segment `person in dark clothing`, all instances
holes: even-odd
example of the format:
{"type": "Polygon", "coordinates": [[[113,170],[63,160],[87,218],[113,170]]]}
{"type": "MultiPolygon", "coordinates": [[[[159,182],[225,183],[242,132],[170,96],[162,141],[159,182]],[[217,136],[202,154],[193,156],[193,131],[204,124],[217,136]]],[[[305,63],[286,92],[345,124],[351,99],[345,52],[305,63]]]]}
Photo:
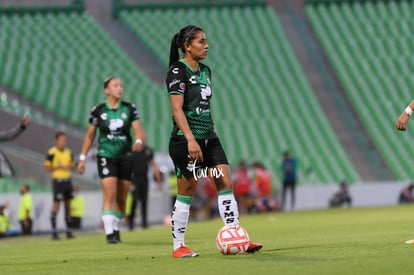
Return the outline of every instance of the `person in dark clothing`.
{"type": "Polygon", "coordinates": [[[29,117],[27,116],[25,116],[19,125],[17,125],[9,130],[3,131],[0,132],[0,141],[8,141],[12,140],[21,134],[26,128],[29,125],[30,121],[29,117]]]}
{"type": "Polygon", "coordinates": [[[340,183],[339,189],[334,195],[331,199],[329,203],[330,207],[340,207],[344,205],[346,205],[349,207],[351,207],[352,203],[352,198],[349,191],[348,185],[345,180],[340,183]]]}
{"type": "Polygon", "coordinates": [[[292,157],[288,151],[287,150],[284,154],[283,160],[281,164],[282,173],[283,177],[282,182],[283,183],[282,188],[282,193],[281,206],[283,210],[285,209],[286,195],[288,189],[290,189],[291,195],[291,209],[293,209],[295,204],[295,191],[297,176],[297,166],[295,158],[292,157]]]}
{"type": "Polygon", "coordinates": [[[142,224],[143,229],[148,227],[147,216],[148,192],[149,187],[148,170],[150,165],[160,190],[162,187],[162,180],[160,172],[157,165],[154,160],[154,153],[152,149],[146,145],[142,150],[133,154],[132,161],[132,202],[130,215],[128,217],[128,226],[130,230],[134,230],[134,221],[137,204],[140,202],[142,224]]]}

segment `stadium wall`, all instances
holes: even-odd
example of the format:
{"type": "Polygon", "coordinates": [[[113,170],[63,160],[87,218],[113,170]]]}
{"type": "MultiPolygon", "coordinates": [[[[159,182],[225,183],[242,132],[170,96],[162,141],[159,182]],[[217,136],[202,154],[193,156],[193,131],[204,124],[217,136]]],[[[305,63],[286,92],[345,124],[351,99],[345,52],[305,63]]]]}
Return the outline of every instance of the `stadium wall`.
{"type": "MultiPolygon", "coordinates": [[[[389,206],[396,205],[400,191],[410,183],[406,181],[401,182],[391,181],[383,181],[379,182],[361,182],[349,185],[349,189],[352,199],[352,207],[370,207],[389,206]]],[[[307,185],[302,185],[297,188],[296,199],[296,205],[295,209],[297,210],[320,209],[327,208],[330,200],[335,192],[337,192],[339,188],[338,184],[332,184],[328,185],[324,184],[309,184],[307,185]]],[[[288,192],[286,206],[290,206],[290,197],[288,192]]]]}
{"type": "MultiPolygon", "coordinates": [[[[400,191],[410,183],[407,182],[372,182],[368,183],[359,183],[350,185],[350,191],[352,198],[352,207],[368,207],[389,206],[396,205],[400,191]]],[[[323,209],[328,207],[329,201],[332,196],[338,189],[338,184],[325,185],[321,184],[300,185],[297,189],[296,205],[295,210],[304,210],[323,209]]],[[[40,193],[32,193],[34,204],[34,213],[33,217],[34,223],[34,233],[45,233],[50,231],[50,210],[52,206],[52,193],[42,192],[40,193]]],[[[164,218],[170,214],[170,197],[168,191],[160,192],[155,190],[151,190],[149,195],[148,206],[148,222],[152,225],[159,225],[164,223],[164,218]]],[[[102,201],[102,196],[100,191],[92,192],[81,192],[81,196],[85,198],[85,215],[83,219],[83,230],[100,230],[100,217],[102,201]]],[[[0,204],[9,202],[10,216],[14,229],[19,230],[20,227],[16,217],[20,195],[13,193],[0,194],[0,204]]],[[[64,231],[64,222],[63,211],[60,211],[58,218],[58,229],[64,231]]],[[[138,226],[140,223],[140,218],[138,213],[135,221],[138,226]]],[[[290,206],[289,196],[285,206],[290,206]]]]}
{"type": "MultiPolygon", "coordinates": [[[[41,193],[32,193],[33,203],[33,232],[36,234],[40,234],[50,232],[51,228],[50,221],[50,212],[52,208],[52,194],[43,192],[41,193]]],[[[101,191],[97,191],[93,192],[81,192],[80,194],[85,200],[85,215],[82,220],[82,230],[101,230],[100,225],[101,216],[102,196],[101,191]]],[[[162,224],[166,215],[170,215],[170,202],[169,195],[166,193],[153,191],[149,193],[148,210],[148,224],[162,224]]],[[[16,194],[7,193],[5,194],[0,194],[0,204],[9,203],[9,211],[12,225],[14,230],[20,230],[20,226],[17,219],[17,214],[20,195],[16,194]]],[[[57,217],[57,227],[59,231],[65,231],[63,208],[62,208],[57,217]]],[[[135,221],[138,226],[140,223],[140,218],[138,214],[135,221]]],[[[136,213],[140,213],[139,207],[136,213]]]]}

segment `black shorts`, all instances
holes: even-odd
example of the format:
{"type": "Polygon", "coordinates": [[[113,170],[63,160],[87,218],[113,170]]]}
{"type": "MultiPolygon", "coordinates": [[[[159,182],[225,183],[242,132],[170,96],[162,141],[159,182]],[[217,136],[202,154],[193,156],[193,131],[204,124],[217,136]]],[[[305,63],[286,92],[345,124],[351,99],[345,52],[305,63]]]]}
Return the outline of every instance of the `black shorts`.
{"type": "Polygon", "coordinates": [[[127,180],[131,180],[132,172],[132,161],[131,156],[127,156],[119,158],[110,158],[98,156],[97,163],[98,173],[100,178],[111,177],[115,177],[119,179],[127,180]]]}
{"type": "Polygon", "coordinates": [[[210,168],[222,164],[228,164],[228,161],[219,139],[220,138],[206,139],[196,139],[201,148],[203,155],[204,161],[200,163],[190,160],[188,151],[187,142],[184,136],[174,136],[170,138],[169,150],[169,154],[172,159],[175,166],[177,177],[181,177],[183,174],[186,178],[193,177],[198,178],[199,173],[195,170],[203,171],[206,168],[210,168]]]}
{"type": "Polygon", "coordinates": [[[61,180],[54,179],[52,184],[53,186],[53,198],[55,202],[56,202],[64,200],[69,200],[73,198],[73,191],[71,179],[67,179],[61,180]]]}

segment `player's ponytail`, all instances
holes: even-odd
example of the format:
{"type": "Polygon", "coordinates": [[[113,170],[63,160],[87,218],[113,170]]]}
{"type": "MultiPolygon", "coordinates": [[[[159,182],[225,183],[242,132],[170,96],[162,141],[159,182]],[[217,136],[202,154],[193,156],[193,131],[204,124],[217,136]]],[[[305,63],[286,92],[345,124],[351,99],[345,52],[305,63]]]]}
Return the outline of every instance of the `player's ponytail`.
{"type": "Polygon", "coordinates": [[[195,37],[196,33],[200,31],[204,31],[199,27],[192,25],[188,25],[184,27],[181,30],[173,36],[171,40],[170,51],[169,66],[172,66],[171,65],[179,60],[179,49],[181,49],[182,53],[185,53],[185,49],[184,44],[187,43],[191,43],[191,42],[195,37]]]}
{"type": "Polygon", "coordinates": [[[171,66],[171,65],[179,60],[179,52],[178,48],[179,48],[177,41],[177,37],[179,36],[179,33],[176,33],[172,38],[170,48],[169,66],[171,66]]]}

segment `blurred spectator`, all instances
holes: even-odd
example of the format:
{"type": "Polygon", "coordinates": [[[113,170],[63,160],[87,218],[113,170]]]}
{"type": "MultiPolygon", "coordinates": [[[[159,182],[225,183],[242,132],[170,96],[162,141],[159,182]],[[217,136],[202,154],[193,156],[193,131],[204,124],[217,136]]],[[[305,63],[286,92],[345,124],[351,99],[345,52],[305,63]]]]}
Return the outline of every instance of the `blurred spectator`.
{"type": "Polygon", "coordinates": [[[289,151],[285,151],[281,166],[283,178],[282,179],[282,191],[281,206],[283,210],[285,209],[286,195],[288,189],[290,189],[291,195],[291,209],[294,209],[295,203],[295,191],[297,176],[297,166],[295,158],[294,158],[290,155],[289,151]]]}
{"type": "Polygon", "coordinates": [[[27,116],[25,116],[22,120],[20,124],[16,126],[9,130],[0,132],[0,141],[8,141],[13,139],[20,135],[26,128],[29,125],[30,121],[29,117],[27,116]]]}
{"type": "Polygon", "coordinates": [[[21,226],[21,231],[22,235],[31,235],[32,233],[32,220],[33,206],[33,202],[32,198],[30,194],[30,189],[29,185],[25,185],[20,188],[21,197],[18,210],[18,219],[21,226]]]}
{"type": "Polygon", "coordinates": [[[154,160],[154,154],[153,149],[145,145],[142,150],[133,153],[132,162],[132,201],[131,210],[128,217],[128,222],[129,230],[134,230],[134,225],[135,213],[138,202],[140,202],[141,216],[141,224],[143,228],[148,228],[147,217],[147,206],[149,182],[148,176],[148,172],[150,165],[157,184],[160,191],[162,188],[162,179],[161,174],[157,165],[154,160]]]}
{"type": "Polygon", "coordinates": [[[401,204],[410,203],[414,202],[414,198],[412,193],[414,188],[414,183],[411,183],[401,191],[399,197],[398,201],[400,205],[401,204]]]}
{"type": "Polygon", "coordinates": [[[272,175],[266,170],[264,165],[256,161],[253,165],[255,169],[255,173],[256,177],[255,176],[256,194],[256,206],[260,212],[273,211],[278,209],[277,204],[272,195],[272,175]]]}
{"type": "Polygon", "coordinates": [[[342,181],[339,186],[339,190],[334,194],[329,203],[330,207],[340,207],[344,205],[346,205],[350,208],[352,204],[352,200],[351,196],[349,192],[348,184],[344,181],[342,181]]]}
{"type": "Polygon", "coordinates": [[[82,221],[82,217],[84,216],[85,210],[85,201],[82,195],[79,194],[79,189],[76,185],[73,188],[73,197],[70,202],[70,212],[72,227],[74,229],[81,229],[82,221]]]}
{"type": "Polygon", "coordinates": [[[11,226],[9,217],[6,212],[7,205],[3,204],[5,205],[0,205],[0,238],[5,237],[8,235],[8,232],[11,226]]]}
{"type": "Polygon", "coordinates": [[[245,162],[246,161],[241,160],[238,165],[235,171],[234,185],[233,189],[236,200],[238,204],[239,212],[241,214],[245,214],[249,212],[250,205],[250,198],[252,190],[251,186],[252,182],[249,174],[249,170],[245,162]]]}
{"type": "Polygon", "coordinates": [[[207,177],[205,177],[199,180],[203,182],[204,191],[206,198],[206,207],[207,217],[210,219],[219,216],[219,213],[217,205],[217,196],[218,196],[216,187],[212,180],[207,177]]]}
{"type": "Polygon", "coordinates": [[[170,193],[171,210],[172,212],[175,203],[178,190],[177,181],[177,177],[174,169],[170,173],[168,180],[169,189],[170,193]]]}

